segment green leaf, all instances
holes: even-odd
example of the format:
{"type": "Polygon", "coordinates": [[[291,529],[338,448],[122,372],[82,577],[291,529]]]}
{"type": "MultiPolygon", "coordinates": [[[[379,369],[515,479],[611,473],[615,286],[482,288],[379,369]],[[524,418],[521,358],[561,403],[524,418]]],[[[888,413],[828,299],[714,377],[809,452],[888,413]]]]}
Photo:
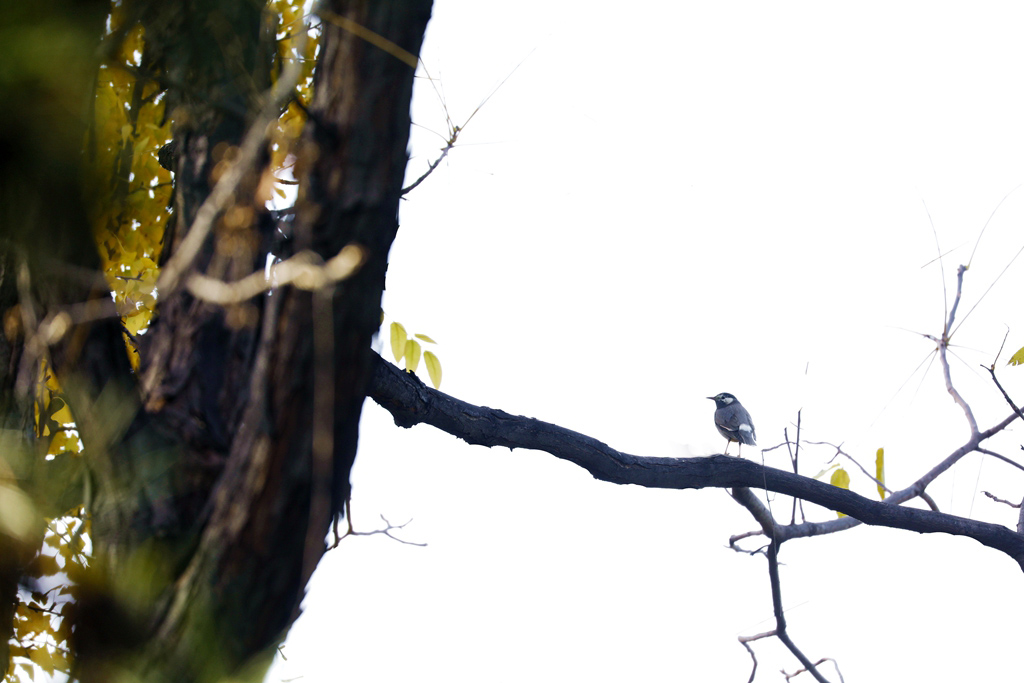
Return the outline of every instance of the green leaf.
{"type": "Polygon", "coordinates": [[[881,499],[885,499],[886,491],[884,485],[885,480],[884,473],[884,448],[878,448],[876,455],[876,478],[878,481],[877,489],[881,499]]]}
{"type": "MultiPolygon", "coordinates": [[[[832,474],[830,482],[833,486],[849,490],[850,479],[849,475],[843,468],[839,468],[832,474]]],[[[839,518],[846,517],[845,513],[836,511],[839,518]]]]}
{"type": "Polygon", "coordinates": [[[414,340],[407,340],[404,354],[406,362],[406,369],[410,372],[415,372],[419,364],[421,352],[421,347],[419,343],[414,340]]]}
{"type": "Polygon", "coordinates": [[[405,353],[407,345],[407,334],[405,329],[399,322],[393,322],[390,327],[391,347],[396,363],[400,362],[405,353]]]}
{"type": "Polygon", "coordinates": [[[438,343],[428,336],[424,334],[415,334],[414,336],[419,339],[430,343],[434,344],[438,343]]]}
{"type": "Polygon", "coordinates": [[[1015,352],[1008,362],[1008,365],[1024,365],[1024,347],[1015,352]]]}
{"type": "Polygon", "coordinates": [[[426,366],[432,383],[435,389],[439,388],[441,382],[442,372],[440,362],[436,355],[430,351],[425,351],[423,355],[424,362],[426,366]]]}

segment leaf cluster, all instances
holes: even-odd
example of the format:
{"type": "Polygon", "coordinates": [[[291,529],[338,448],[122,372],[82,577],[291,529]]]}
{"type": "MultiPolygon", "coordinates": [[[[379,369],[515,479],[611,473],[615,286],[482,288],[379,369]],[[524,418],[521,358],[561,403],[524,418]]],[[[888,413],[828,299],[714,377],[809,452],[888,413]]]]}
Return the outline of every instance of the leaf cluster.
{"type": "Polygon", "coordinates": [[[442,373],[440,362],[436,354],[429,350],[423,351],[421,343],[436,344],[435,340],[424,334],[415,334],[411,339],[404,326],[397,322],[392,322],[390,326],[390,335],[391,349],[396,363],[401,363],[404,359],[406,371],[415,374],[419,366],[420,359],[422,358],[432,384],[436,388],[440,388],[442,373]]]}

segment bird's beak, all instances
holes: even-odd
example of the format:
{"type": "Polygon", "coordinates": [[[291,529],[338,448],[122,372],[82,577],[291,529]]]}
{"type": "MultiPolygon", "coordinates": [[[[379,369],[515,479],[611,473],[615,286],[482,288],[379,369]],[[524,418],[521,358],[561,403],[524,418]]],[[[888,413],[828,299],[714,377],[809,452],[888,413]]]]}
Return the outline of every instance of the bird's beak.
{"type": "Polygon", "coordinates": [[[715,400],[715,397],[705,397],[710,400],[715,400]]]}

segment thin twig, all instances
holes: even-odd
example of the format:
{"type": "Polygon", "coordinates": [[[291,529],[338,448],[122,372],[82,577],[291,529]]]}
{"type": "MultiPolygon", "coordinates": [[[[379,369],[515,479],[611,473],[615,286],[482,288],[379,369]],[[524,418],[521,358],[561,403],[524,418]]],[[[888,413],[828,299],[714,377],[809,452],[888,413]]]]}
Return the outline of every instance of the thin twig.
{"type": "Polygon", "coordinates": [[[957,272],[957,288],[954,302],[945,325],[941,339],[937,339],[929,335],[929,338],[936,342],[938,348],[940,361],[947,390],[963,411],[970,427],[972,436],[978,435],[977,423],[969,405],[954,387],[951,378],[949,365],[946,353],[951,335],[950,330],[952,330],[957,310],[962,296],[963,276],[966,270],[966,266],[960,265],[957,272]]]}
{"type": "Polygon", "coordinates": [[[837,446],[829,442],[822,441],[818,442],[814,441],[808,441],[809,444],[818,445],[827,445],[836,449],[836,454],[830,460],[830,462],[840,455],[844,456],[857,466],[864,475],[883,488],[890,495],[894,492],[886,486],[883,482],[871,474],[852,456],[841,449],[842,444],[837,446]]]}
{"type": "Polygon", "coordinates": [[[764,550],[765,546],[754,550],[747,550],[737,545],[738,542],[747,538],[763,535],[763,531],[759,529],[756,530],[734,535],[729,538],[729,548],[737,552],[752,555],[762,553],[764,550]]]}
{"type": "Polygon", "coordinates": [[[449,134],[447,139],[437,133],[438,137],[445,139],[445,146],[442,150],[440,156],[433,162],[428,164],[428,169],[415,181],[400,191],[402,197],[420,185],[440,164],[454,147],[460,134],[480,110],[508,80],[529,57],[532,50],[477,106],[461,126],[454,124],[449,114],[445,99],[437,89],[435,82],[422,62],[419,62],[428,79],[437,94],[445,113],[449,134]]]}
{"type": "Polygon", "coordinates": [[[751,656],[752,662],[752,669],[747,683],[753,683],[756,675],[758,664],[755,654],[749,643],[768,637],[776,636],[777,633],[775,629],[751,636],[739,636],[738,640],[751,656]]]}
{"type": "Polygon", "coordinates": [[[1016,462],[1009,458],[989,450],[979,447],[976,451],[994,457],[1020,470],[1024,471],[1024,465],[1016,462]]]}
{"type": "Polygon", "coordinates": [[[818,671],[815,664],[810,661],[789,637],[781,598],[781,584],[779,574],[778,551],[778,543],[774,541],[768,547],[767,552],[769,575],[772,593],[772,601],[776,622],[776,635],[780,640],[800,662],[809,673],[820,683],[828,683],[827,679],[818,671]]]}
{"type": "Polygon", "coordinates": [[[460,129],[457,125],[453,130],[454,132],[439,156],[434,162],[428,164],[428,170],[419,177],[416,181],[401,190],[402,196],[412,191],[424,181],[446,157],[455,144],[456,138],[460,129]]]}
{"type": "Polygon", "coordinates": [[[1008,405],[1013,409],[1017,416],[1024,420],[1024,414],[1020,408],[1015,403],[1008,394],[1003,387],[996,376],[994,363],[992,367],[986,367],[998,389],[999,389],[1008,405]]]}
{"type": "MultiPolygon", "coordinates": [[[[802,410],[798,410],[798,414],[796,428],[797,430],[796,435],[795,452],[790,446],[788,435],[788,429],[784,429],[784,436],[792,465],[794,474],[799,474],[798,468],[798,464],[801,436],[802,410]]],[[[798,499],[794,497],[793,500],[790,524],[794,524],[798,505],[798,499]]]]}
{"type": "Polygon", "coordinates": [[[988,491],[982,491],[982,493],[994,501],[1008,506],[1015,509],[1021,509],[1022,505],[1019,503],[1014,503],[1000,498],[996,496],[988,491]]]}
{"type": "MultiPolygon", "coordinates": [[[[841,683],[845,683],[845,679],[842,675],[837,663],[835,659],[831,658],[822,658],[814,664],[818,666],[825,662],[832,662],[840,679],[841,683]]],[[[806,671],[806,669],[801,669],[791,674],[788,674],[784,671],[781,672],[788,682],[792,678],[806,671]]]]}
{"type": "Polygon", "coordinates": [[[369,531],[354,531],[351,520],[351,513],[347,514],[348,522],[348,530],[342,535],[336,537],[331,549],[337,548],[341,541],[347,537],[364,536],[369,536],[381,534],[401,543],[421,547],[426,547],[428,543],[418,543],[402,539],[392,534],[392,530],[402,529],[412,521],[411,519],[404,523],[399,525],[395,525],[391,523],[381,514],[380,516],[385,524],[385,528],[369,531]]]}
{"type": "Polygon", "coordinates": [[[931,215],[926,203],[922,199],[934,237],[937,251],[939,255],[938,257],[940,268],[940,276],[943,288],[944,312],[944,318],[948,311],[948,299],[945,280],[944,267],[942,261],[942,254],[936,229],[931,215]]]}

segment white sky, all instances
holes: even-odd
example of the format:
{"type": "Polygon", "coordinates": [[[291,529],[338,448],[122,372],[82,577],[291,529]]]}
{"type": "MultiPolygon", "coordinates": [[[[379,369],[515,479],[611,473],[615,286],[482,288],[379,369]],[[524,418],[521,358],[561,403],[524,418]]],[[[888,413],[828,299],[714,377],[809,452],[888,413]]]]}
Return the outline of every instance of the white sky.
{"type": "MultiPolygon", "coordinates": [[[[968,273],[960,321],[1024,242],[1024,142],[1024,8],[1017,3],[623,3],[521,0],[513,6],[462,0],[437,0],[423,55],[457,125],[522,61],[521,65],[471,121],[448,159],[402,206],[402,228],[392,251],[385,307],[389,319],[439,340],[445,391],[462,399],[552,421],[641,456],[705,455],[722,450],[707,396],[732,391],[752,413],[761,447],[776,446],[802,407],[805,438],[840,443],[870,468],[876,447],[885,446],[891,488],[904,487],[967,439],[966,422],[943,388],[937,363],[914,374],[933,346],[913,332],[940,334],[944,308],[941,277],[928,210],[933,218],[951,293],[957,264],[968,262],[982,226],[999,203],[968,273]]],[[[429,545],[415,548],[379,536],[350,539],[324,557],[271,681],[745,681],[751,661],[735,638],[773,628],[765,560],[725,549],[728,537],[756,526],[724,491],[660,491],[608,485],[545,453],[471,447],[428,426],[398,430],[384,411],[368,401],[354,477],[354,521],[361,530],[413,518],[402,537],[429,545]]],[[[1018,675],[1022,573],[1011,560],[970,540],[860,527],[840,535],[789,542],[781,550],[783,590],[791,636],[810,658],[836,657],[847,680],[1005,680],[1018,675]]],[[[1009,413],[980,364],[991,364],[1009,326],[1004,358],[1024,344],[1024,257],[1008,270],[958,331],[954,380],[985,429],[1009,413]]],[[[973,454],[929,489],[943,510],[1013,526],[1017,514],[974,491],[1020,500],[1024,475],[973,454]]],[[[775,640],[758,642],[759,680],[779,680],[799,665],[775,640]]],[[[444,109],[427,81],[420,80],[414,103],[414,121],[445,136],[444,109]]],[[[409,176],[415,179],[443,144],[439,136],[417,127],[409,176]]],[[[1020,461],[1024,428],[1017,425],[989,446],[1020,461]]],[[[832,455],[831,448],[805,450],[803,473],[815,474],[832,455]]],[[[1024,369],[1004,368],[1002,383],[1024,402],[1024,369]]],[[[874,484],[853,473],[853,489],[874,496],[874,484]]],[[[787,467],[782,449],[765,454],[767,465],[787,467]]],[[[811,519],[830,520],[835,514],[807,505],[811,519]]]]}

